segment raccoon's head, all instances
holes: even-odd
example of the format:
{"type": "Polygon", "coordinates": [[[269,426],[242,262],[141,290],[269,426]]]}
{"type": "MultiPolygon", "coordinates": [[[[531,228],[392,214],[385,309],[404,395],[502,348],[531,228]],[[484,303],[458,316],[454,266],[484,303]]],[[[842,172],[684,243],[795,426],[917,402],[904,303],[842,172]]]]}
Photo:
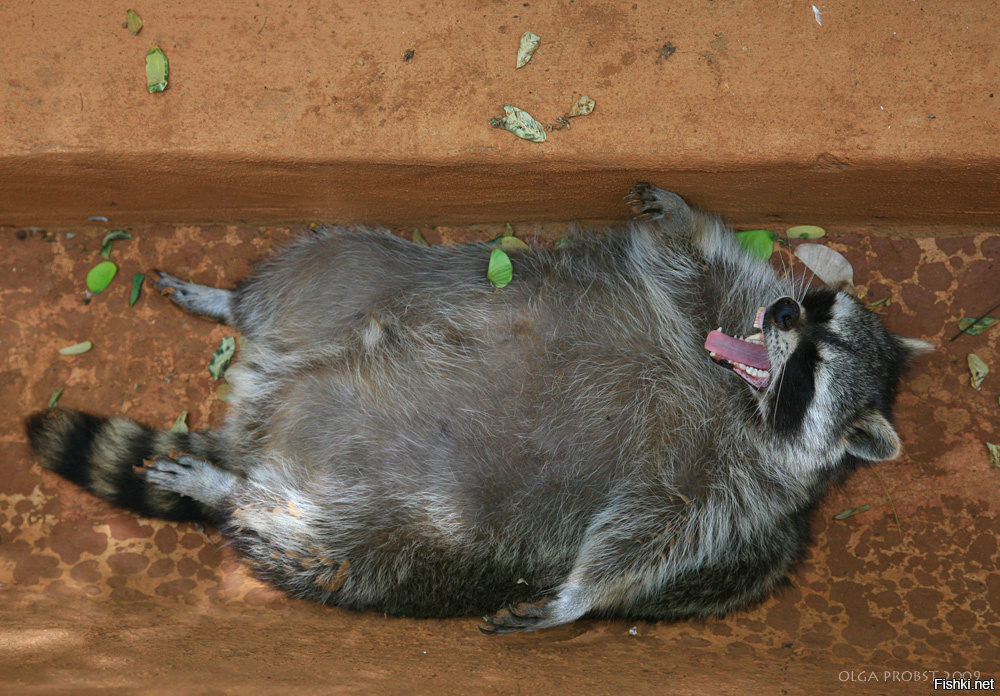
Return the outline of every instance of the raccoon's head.
{"type": "Polygon", "coordinates": [[[847,292],[826,288],[813,288],[799,302],[787,296],[758,311],[753,326],[761,331],[751,336],[736,338],[712,331],[705,345],[714,359],[732,369],[754,389],[763,423],[774,436],[796,447],[825,453],[827,461],[839,461],[845,453],[869,462],[896,458],[900,451],[900,441],[891,423],[891,411],[902,370],[914,356],[932,349],[928,343],[889,334],[878,317],[847,292]]]}

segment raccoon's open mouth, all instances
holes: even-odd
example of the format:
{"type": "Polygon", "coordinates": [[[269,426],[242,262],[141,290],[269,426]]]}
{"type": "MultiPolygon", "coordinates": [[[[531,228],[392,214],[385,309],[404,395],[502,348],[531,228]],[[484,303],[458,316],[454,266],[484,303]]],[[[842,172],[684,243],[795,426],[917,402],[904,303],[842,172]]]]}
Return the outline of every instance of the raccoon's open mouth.
{"type": "Polygon", "coordinates": [[[758,333],[747,336],[730,336],[724,333],[720,329],[711,331],[708,335],[704,346],[714,361],[731,369],[755,389],[765,389],[770,381],[770,365],[762,331],[765,308],[759,308],[752,327],[759,329],[758,333]]]}

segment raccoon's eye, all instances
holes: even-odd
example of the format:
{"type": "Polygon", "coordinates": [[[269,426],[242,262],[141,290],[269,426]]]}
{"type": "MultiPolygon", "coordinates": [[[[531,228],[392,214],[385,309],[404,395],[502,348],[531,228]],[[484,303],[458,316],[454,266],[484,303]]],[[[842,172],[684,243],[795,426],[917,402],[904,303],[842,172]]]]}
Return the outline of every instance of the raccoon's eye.
{"type": "Polygon", "coordinates": [[[799,319],[800,315],[800,311],[798,303],[790,298],[786,297],[778,300],[769,308],[766,315],[766,319],[768,319],[780,329],[786,331],[791,329],[799,319]]]}

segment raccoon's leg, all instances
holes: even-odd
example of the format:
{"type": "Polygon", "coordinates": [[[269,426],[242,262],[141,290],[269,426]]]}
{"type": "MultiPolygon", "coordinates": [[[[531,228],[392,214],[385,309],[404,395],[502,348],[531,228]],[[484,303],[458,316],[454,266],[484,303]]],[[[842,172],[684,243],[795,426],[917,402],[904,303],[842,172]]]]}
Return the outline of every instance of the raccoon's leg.
{"type": "Polygon", "coordinates": [[[781,290],[773,286],[775,275],[769,264],[747,252],[718,216],[692,208],[677,195],[663,190],[645,182],[639,182],[626,198],[636,213],[637,219],[659,222],[658,231],[687,236],[709,263],[722,262],[726,286],[719,290],[733,298],[732,288],[750,288],[756,299],[747,302],[761,302],[758,294],[774,295],[774,299],[792,292],[791,284],[781,290]]]}
{"type": "Polygon", "coordinates": [[[485,633],[507,633],[517,631],[532,631],[568,623],[594,611],[624,610],[663,587],[667,573],[667,560],[677,539],[676,531],[684,521],[679,509],[686,505],[681,499],[658,509],[651,503],[649,507],[607,511],[588,531],[586,540],[569,575],[554,596],[504,609],[486,620],[486,626],[479,627],[485,633]],[[672,525],[669,520],[675,520],[679,526],[672,525]]]}
{"type": "Polygon", "coordinates": [[[149,460],[144,460],[141,466],[132,467],[135,474],[149,482],[162,488],[190,498],[210,508],[219,509],[223,507],[225,501],[231,494],[234,487],[240,480],[237,476],[206,461],[187,454],[179,454],[171,452],[169,456],[158,455],[149,460]]]}
{"type": "Polygon", "coordinates": [[[233,314],[232,309],[233,291],[213,288],[183,281],[161,271],[155,271],[159,278],[155,284],[156,289],[170,298],[173,302],[187,311],[209,317],[229,325],[233,325],[233,314]]]}

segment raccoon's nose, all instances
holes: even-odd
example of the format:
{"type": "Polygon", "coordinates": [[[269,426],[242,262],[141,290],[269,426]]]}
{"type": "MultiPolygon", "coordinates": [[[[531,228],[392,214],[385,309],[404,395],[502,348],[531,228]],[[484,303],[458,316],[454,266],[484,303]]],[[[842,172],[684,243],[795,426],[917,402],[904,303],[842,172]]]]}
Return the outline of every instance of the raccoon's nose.
{"type": "Polygon", "coordinates": [[[768,311],[769,319],[781,330],[790,330],[798,320],[800,316],[799,304],[790,298],[786,297],[780,299],[772,305],[768,311]]]}

